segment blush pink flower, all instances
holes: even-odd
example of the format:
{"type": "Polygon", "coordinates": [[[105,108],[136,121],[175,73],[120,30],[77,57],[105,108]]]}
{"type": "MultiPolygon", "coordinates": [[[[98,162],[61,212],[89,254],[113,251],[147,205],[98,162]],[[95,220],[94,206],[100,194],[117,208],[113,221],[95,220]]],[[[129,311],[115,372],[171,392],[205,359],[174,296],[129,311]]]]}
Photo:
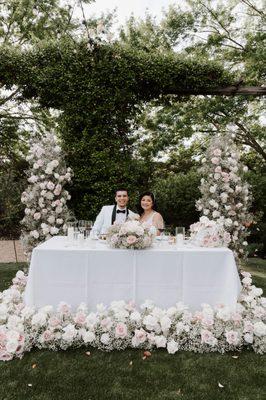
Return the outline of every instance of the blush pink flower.
{"type": "Polygon", "coordinates": [[[54,339],[54,335],[53,332],[49,331],[50,330],[45,330],[42,335],[42,337],[43,341],[48,342],[46,341],[50,341],[54,339]]]}
{"type": "Polygon", "coordinates": [[[236,324],[239,325],[242,320],[242,317],[240,313],[236,312],[234,312],[231,317],[232,321],[236,324]]]}
{"type": "Polygon", "coordinates": [[[51,328],[55,328],[60,326],[60,321],[57,317],[53,316],[48,320],[48,324],[51,328]]]}
{"type": "Polygon", "coordinates": [[[0,361],[9,361],[14,357],[4,349],[0,349],[0,361]]]}
{"type": "Polygon", "coordinates": [[[61,302],[58,307],[58,309],[57,309],[59,313],[64,314],[69,314],[70,312],[70,307],[67,303],[61,302]]]}
{"type": "Polygon", "coordinates": [[[237,345],[239,342],[239,337],[238,332],[231,330],[232,331],[227,331],[225,334],[226,339],[229,344],[232,345],[237,345]]]}
{"type": "Polygon", "coordinates": [[[137,240],[136,236],[132,235],[129,235],[127,238],[127,242],[129,245],[134,244],[137,240]]]}
{"type": "Polygon", "coordinates": [[[74,322],[79,325],[81,325],[81,326],[85,324],[86,319],[86,315],[82,312],[78,312],[80,313],[77,313],[74,319],[74,322]]]}
{"type": "Polygon", "coordinates": [[[113,323],[110,317],[105,317],[107,318],[103,318],[100,324],[101,324],[101,326],[104,330],[108,330],[112,327],[113,323]]]}
{"type": "Polygon", "coordinates": [[[146,339],[147,335],[145,331],[142,329],[136,329],[135,332],[135,336],[139,344],[140,343],[144,343],[146,339]]]}
{"type": "Polygon", "coordinates": [[[127,335],[127,326],[123,323],[118,323],[115,329],[115,336],[118,338],[122,338],[122,339],[126,337],[127,335]]]}
{"type": "Polygon", "coordinates": [[[217,157],[220,157],[222,153],[220,149],[218,148],[217,148],[213,151],[213,155],[217,157]]]}
{"type": "Polygon", "coordinates": [[[219,165],[219,158],[215,157],[214,156],[211,160],[212,163],[217,165],[218,163],[219,165]]]}
{"type": "Polygon", "coordinates": [[[217,342],[217,340],[209,330],[204,329],[202,330],[201,331],[201,343],[205,343],[211,345],[215,345],[217,342]]]}

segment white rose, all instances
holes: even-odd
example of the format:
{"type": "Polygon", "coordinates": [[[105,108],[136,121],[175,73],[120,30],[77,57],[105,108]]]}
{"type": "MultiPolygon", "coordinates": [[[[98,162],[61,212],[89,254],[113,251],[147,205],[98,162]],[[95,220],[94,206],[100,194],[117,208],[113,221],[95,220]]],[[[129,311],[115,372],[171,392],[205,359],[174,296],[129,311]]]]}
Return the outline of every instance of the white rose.
{"type": "Polygon", "coordinates": [[[39,238],[39,234],[37,230],[33,230],[35,231],[30,231],[30,236],[35,237],[33,238],[37,239],[39,238]]]}
{"type": "Polygon", "coordinates": [[[109,343],[110,339],[110,337],[108,333],[105,333],[101,335],[100,341],[105,345],[107,345],[109,343]]]}
{"type": "Polygon", "coordinates": [[[254,323],[254,334],[259,337],[265,336],[266,334],[266,324],[261,321],[254,323]]]}
{"type": "Polygon", "coordinates": [[[62,335],[62,339],[69,342],[72,342],[74,338],[75,338],[77,334],[77,330],[76,330],[74,325],[73,324],[68,324],[64,329],[63,328],[64,332],[62,335]]]}
{"type": "Polygon", "coordinates": [[[59,229],[53,226],[53,227],[50,228],[50,231],[51,235],[56,235],[59,231],[59,229]]]}
{"type": "Polygon", "coordinates": [[[38,312],[38,313],[33,315],[32,320],[32,325],[41,326],[45,326],[46,324],[46,315],[47,314],[43,313],[38,312]]]}
{"type": "Polygon", "coordinates": [[[90,332],[85,331],[82,335],[82,336],[84,343],[89,343],[93,342],[96,338],[95,334],[94,333],[89,331],[90,332]]]}
{"type": "Polygon", "coordinates": [[[212,214],[213,218],[221,217],[220,216],[220,212],[216,210],[215,211],[214,210],[212,214]]]}
{"type": "Polygon", "coordinates": [[[160,323],[161,325],[162,331],[166,331],[169,330],[169,329],[171,325],[171,320],[168,316],[164,316],[160,319],[160,323]]]}
{"type": "Polygon", "coordinates": [[[53,162],[52,160],[50,164],[54,167],[57,167],[59,164],[58,160],[53,160],[53,162]]]}
{"type": "Polygon", "coordinates": [[[34,213],[34,216],[33,216],[35,220],[39,220],[41,217],[41,213],[39,212],[34,213]]]}
{"type": "Polygon", "coordinates": [[[15,353],[18,347],[19,343],[17,340],[13,339],[13,340],[8,341],[6,345],[6,351],[12,354],[15,353]]]}
{"type": "Polygon", "coordinates": [[[135,312],[132,312],[130,316],[130,320],[136,322],[140,322],[141,318],[141,314],[137,311],[133,311],[135,312]]]}
{"type": "Polygon", "coordinates": [[[4,304],[0,304],[0,320],[4,321],[7,318],[8,310],[7,306],[4,304]]]}
{"type": "Polygon", "coordinates": [[[178,351],[179,347],[178,343],[174,340],[170,340],[167,344],[167,350],[169,354],[174,354],[178,351]]]}
{"type": "Polygon", "coordinates": [[[251,333],[246,333],[244,336],[245,343],[246,342],[250,344],[252,344],[254,339],[253,338],[253,334],[251,333]]]}
{"type": "Polygon", "coordinates": [[[51,216],[48,217],[47,221],[51,224],[53,224],[55,221],[55,217],[51,215],[51,216]]]}
{"type": "Polygon", "coordinates": [[[155,344],[157,348],[162,348],[166,347],[167,340],[166,340],[165,336],[161,335],[157,336],[154,337],[155,344]]]}

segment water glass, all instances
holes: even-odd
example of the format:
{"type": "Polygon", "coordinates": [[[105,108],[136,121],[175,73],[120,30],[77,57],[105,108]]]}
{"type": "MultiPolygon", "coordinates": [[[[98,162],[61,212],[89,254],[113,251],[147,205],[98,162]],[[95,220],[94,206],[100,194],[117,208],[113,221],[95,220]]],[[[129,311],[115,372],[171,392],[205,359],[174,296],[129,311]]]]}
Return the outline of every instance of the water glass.
{"type": "Polygon", "coordinates": [[[183,227],[177,227],[175,228],[176,242],[176,246],[178,247],[182,247],[184,243],[185,233],[185,228],[183,227]]]}

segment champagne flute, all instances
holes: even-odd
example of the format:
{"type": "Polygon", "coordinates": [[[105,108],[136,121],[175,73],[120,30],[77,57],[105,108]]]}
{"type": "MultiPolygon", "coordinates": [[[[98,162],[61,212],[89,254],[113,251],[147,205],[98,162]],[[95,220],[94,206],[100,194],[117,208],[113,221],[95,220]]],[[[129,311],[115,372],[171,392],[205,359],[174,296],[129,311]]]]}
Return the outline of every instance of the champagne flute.
{"type": "Polygon", "coordinates": [[[83,236],[86,228],[86,221],[84,220],[79,220],[78,223],[78,227],[81,234],[82,232],[83,236]]]}

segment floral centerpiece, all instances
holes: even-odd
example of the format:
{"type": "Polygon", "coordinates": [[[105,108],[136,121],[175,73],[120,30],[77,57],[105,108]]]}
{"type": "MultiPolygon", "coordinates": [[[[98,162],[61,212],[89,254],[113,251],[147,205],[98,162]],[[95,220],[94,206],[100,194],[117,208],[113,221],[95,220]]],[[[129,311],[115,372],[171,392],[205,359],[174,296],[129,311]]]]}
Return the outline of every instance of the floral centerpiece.
{"type": "Polygon", "coordinates": [[[231,235],[224,229],[223,225],[216,222],[217,221],[210,220],[204,216],[200,218],[199,222],[195,223],[190,226],[191,239],[196,245],[204,247],[219,247],[228,246],[231,241],[231,235]]]}
{"type": "Polygon", "coordinates": [[[139,221],[135,220],[130,220],[120,224],[115,224],[110,227],[107,233],[107,242],[111,248],[133,249],[142,249],[150,247],[152,243],[154,235],[154,231],[142,225],[139,221]]]}

